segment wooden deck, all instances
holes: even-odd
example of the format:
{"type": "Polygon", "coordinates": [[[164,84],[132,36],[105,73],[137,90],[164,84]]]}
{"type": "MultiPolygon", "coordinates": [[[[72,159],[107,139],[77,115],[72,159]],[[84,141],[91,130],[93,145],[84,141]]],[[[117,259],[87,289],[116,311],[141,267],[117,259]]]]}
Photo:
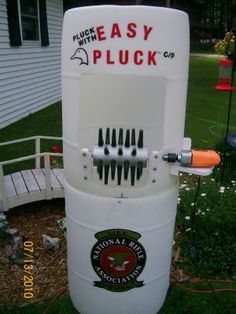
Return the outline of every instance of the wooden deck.
{"type": "Polygon", "coordinates": [[[6,211],[14,207],[36,201],[45,200],[49,200],[53,198],[60,198],[64,197],[64,168],[52,168],[50,162],[50,157],[63,157],[63,153],[41,152],[40,149],[40,139],[59,140],[62,138],[37,136],[35,137],[27,138],[9,142],[0,143],[0,146],[7,145],[29,140],[35,140],[35,155],[26,156],[19,158],[6,161],[0,162],[0,211],[6,211]],[[35,159],[35,168],[33,169],[24,170],[9,174],[4,176],[3,166],[27,160],[29,159],[35,159]],[[44,161],[44,168],[40,168],[40,160],[42,157],[44,161]]]}

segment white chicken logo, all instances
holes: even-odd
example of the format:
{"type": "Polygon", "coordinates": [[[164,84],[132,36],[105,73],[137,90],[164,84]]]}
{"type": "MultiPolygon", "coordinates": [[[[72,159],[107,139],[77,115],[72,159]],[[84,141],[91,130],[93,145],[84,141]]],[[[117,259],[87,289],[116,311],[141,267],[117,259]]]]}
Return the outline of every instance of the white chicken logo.
{"type": "Polygon", "coordinates": [[[79,49],[76,49],[75,53],[71,56],[71,60],[78,59],[80,61],[79,65],[86,64],[84,65],[88,65],[89,64],[88,55],[85,49],[81,48],[77,48],[79,49]]]}

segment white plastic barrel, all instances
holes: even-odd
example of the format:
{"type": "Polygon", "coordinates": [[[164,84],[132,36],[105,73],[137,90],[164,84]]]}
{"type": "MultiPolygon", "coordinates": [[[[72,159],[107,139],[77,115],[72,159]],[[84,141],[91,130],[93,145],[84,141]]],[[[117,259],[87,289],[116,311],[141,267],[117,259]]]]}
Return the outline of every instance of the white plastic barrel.
{"type": "Polygon", "coordinates": [[[183,139],[188,71],[189,45],[189,24],[187,15],[180,11],[157,7],[135,6],[94,6],[69,10],[65,14],[63,29],[62,54],[63,137],[64,141],[65,189],[67,228],[69,289],[75,308],[82,314],[157,313],[164,302],[169,283],[170,263],[176,212],[178,189],[178,176],[170,175],[170,166],[161,159],[166,152],[181,151],[183,139]]]}

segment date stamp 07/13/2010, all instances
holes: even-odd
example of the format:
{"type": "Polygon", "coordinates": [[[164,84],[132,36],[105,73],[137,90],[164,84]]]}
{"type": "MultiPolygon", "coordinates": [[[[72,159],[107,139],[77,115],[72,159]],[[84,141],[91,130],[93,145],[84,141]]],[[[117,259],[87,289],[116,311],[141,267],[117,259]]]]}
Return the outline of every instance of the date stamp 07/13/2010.
{"type": "Polygon", "coordinates": [[[33,293],[34,279],[33,275],[33,271],[34,265],[33,267],[34,258],[33,254],[34,250],[33,242],[31,241],[25,241],[24,244],[24,264],[23,268],[24,274],[24,294],[23,294],[25,299],[32,299],[34,295],[33,293]]]}

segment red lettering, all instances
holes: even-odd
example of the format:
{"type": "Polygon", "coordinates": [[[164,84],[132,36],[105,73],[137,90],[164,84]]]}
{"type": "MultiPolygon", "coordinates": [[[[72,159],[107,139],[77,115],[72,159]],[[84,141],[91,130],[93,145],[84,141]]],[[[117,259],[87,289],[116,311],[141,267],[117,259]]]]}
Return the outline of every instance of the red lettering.
{"type": "Polygon", "coordinates": [[[100,59],[102,55],[102,54],[101,50],[94,50],[93,53],[93,63],[96,64],[97,64],[97,59],[100,59]]]}
{"type": "Polygon", "coordinates": [[[148,51],[148,65],[156,65],[157,64],[155,59],[157,52],[158,51],[148,51]]]}
{"type": "Polygon", "coordinates": [[[137,65],[141,65],[143,63],[143,59],[141,57],[143,56],[143,52],[140,50],[138,50],[134,52],[134,63],[137,65]]]}
{"type": "Polygon", "coordinates": [[[111,51],[109,50],[107,50],[107,64],[114,64],[115,62],[111,60],[111,51]]]}
{"type": "Polygon", "coordinates": [[[119,50],[119,63],[123,65],[127,64],[129,59],[129,52],[128,50],[122,51],[124,50],[119,50]]]}
{"type": "Polygon", "coordinates": [[[137,25],[134,23],[129,23],[127,26],[127,28],[129,32],[127,32],[127,37],[131,38],[135,38],[136,36],[136,31],[137,25]]]}
{"type": "Polygon", "coordinates": [[[153,28],[154,27],[149,27],[146,25],[144,25],[144,40],[147,40],[149,35],[151,32],[153,28]]]}
{"type": "Polygon", "coordinates": [[[112,56],[112,51],[110,50],[106,50],[103,54],[102,50],[93,50],[93,64],[98,64],[99,60],[100,60],[105,57],[105,53],[106,55],[106,64],[111,65],[118,64],[122,65],[126,65],[133,61],[134,65],[143,65],[144,63],[150,66],[155,65],[157,65],[157,51],[150,51],[144,52],[141,50],[135,50],[133,54],[128,50],[124,50],[120,49],[118,53],[118,61],[116,58],[116,54],[112,56]],[[145,61],[144,59],[145,56],[145,61]]]}
{"type": "Polygon", "coordinates": [[[120,29],[118,23],[114,23],[112,27],[111,34],[111,38],[117,37],[119,38],[123,37],[121,35],[120,29]]]}
{"type": "Polygon", "coordinates": [[[106,40],[104,28],[104,26],[99,26],[96,28],[98,41],[101,41],[106,40]]]}

